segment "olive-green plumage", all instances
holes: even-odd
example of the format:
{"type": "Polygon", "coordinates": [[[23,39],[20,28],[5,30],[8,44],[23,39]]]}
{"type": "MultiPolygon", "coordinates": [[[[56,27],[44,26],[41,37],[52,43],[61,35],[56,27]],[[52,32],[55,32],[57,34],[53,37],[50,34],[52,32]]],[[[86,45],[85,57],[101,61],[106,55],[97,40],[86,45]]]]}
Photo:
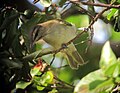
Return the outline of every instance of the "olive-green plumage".
{"type": "MultiPolygon", "coordinates": [[[[76,28],[74,25],[70,25],[66,24],[62,21],[58,20],[51,20],[46,22],[45,22],[37,25],[34,30],[33,32],[34,34],[34,41],[37,41],[42,38],[43,40],[52,46],[55,50],[61,48],[63,44],[67,43],[68,42],[75,37],[76,37],[77,33],[76,28]]],[[[84,63],[84,62],[82,58],[75,47],[73,43],[72,43],[67,46],[68,47],[63,50],[61,52],[66,54],[68,61],[69,64],[72,69],[77,69],[79,65],[85,64],[84,63]]]]}

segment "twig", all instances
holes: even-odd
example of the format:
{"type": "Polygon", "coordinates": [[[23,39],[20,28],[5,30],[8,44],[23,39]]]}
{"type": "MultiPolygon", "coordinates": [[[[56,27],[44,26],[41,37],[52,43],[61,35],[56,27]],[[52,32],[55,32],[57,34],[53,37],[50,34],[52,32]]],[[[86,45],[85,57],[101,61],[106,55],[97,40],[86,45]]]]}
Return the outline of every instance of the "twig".
{"type": "Polygon", "coordinates": [[[84,4],[84,5],[97,6],[102,7],[115,8],[119,9],[120,8],[120,4],[118,5],[114,5],[101,3],[97,3],[85,2],[78,2],[84,4]]]}
{"type": "Polygon", "coordinates": [[[33,3],[34,4],[35,4],[41,0],[34,0],[33,3]]]}
{"type": "Polygon", "coordinates": [[[69,65],[66,65],[62,66],[54,68],[52,69],[60,69],[66,67],[70,66],[69,65]]]}
{"type": "Polygon", "coordinates": [[[88,30],[86,28],[74,38],[65,44],[66,45],[72,44],[70,43],[76,40],[76,39],[80,37],[83,33],[87,32],[88,30]]]}
{"type": "Polygon", "coordinates": [[[110,9],[108,6],[107,8],[106,8],[96,15],[92,22],[89,24],[88,28],[91,28],[92,26],[95,22],[96,20],[97,22],[98,17],[99,19],[101,15],[106,11],[110,9]]]}
{"type": "Polygon", "coordinates": [[[89,11],[83,8],[82,8],[80,4],[75,2],[76,1],[69,0],[71,3],[75,5],[81,9],[86,13],[87,13],[88,17],[89,15],[91,19],[92,18],[93,19],[94,18],[92,13],[89,11]]]}
{"type": "Polygon", "coordinates": [[[53,54],[53,57],[51,62],[50,63],[50,67],[55,59],[55,56],[56,54],[57,53],[53,54]]]}
{"type": "Polygon", "coordinates": [[[69,0],[69,1],[80,5],[80,4],[92,6],[104,7],[115,8],[119,9],[120,8],[120,4],[116,5],[109,4],[99,3],[86,2],[81,2],[80,0],[78,1],[69,0]]]}
{"type": "Polygon", "coordinates": [[[74,86],[70,84],[63,81],[56,76],[54,74],[54,79],[58,81],[59,81],[60,84],[72,89],[74,89],[74,86]]]}
{"type": "MultiPolygon", "coordinates": [[[[56,50],[50,50],[46,52],[43,51],[42,53],[41,50],[35,52],[23,57],[23,60],[32,60],[36,57],[37,58],[48,54],[54,54],[55,52],[55,54],[59,52],[65,48],[67,47],[62,47],[56,50]],[[37,55],[37,57],[35,56],[37,55]]],[[[77,35],[77,36],[68,42],[63,45],[67,45],[66,46],[70,44],[78,38],[84,33],[86,32],[86,29],[83,30],[85,31],[83,31],[77,35]]]]}

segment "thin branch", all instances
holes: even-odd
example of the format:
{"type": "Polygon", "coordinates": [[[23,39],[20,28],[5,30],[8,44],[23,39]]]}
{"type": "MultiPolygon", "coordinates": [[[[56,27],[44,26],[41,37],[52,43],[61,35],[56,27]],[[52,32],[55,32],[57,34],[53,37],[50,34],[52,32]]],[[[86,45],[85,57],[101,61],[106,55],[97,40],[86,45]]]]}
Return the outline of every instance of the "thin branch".
{"type": "Polygon", "coordinates": [[[50,67],[52,65],[54,60],[55,60],[55,56],[56,54],[57,53],[53,54],[53,57],[51,62],[50,63],[50,67]]]}
{"type": "Polygon", "coordinates": [[[74,86],[70,84],[63,81],[56,76],[54,74],[54,79],[58,81],[59,81],[60,84],[72,89],[74,89],[74,86]]]}
{"type": "Polygon", "coordinates": [[[96,20],[97,22],[98,17],[99,19],[101,15],[106,11],[110,9],[108,6],[107,8],[106,8],[96,15],[92,22],[89,24],[88,28],[91,28],[92,26],[95,22],[96,20]]]}
{"type": "Polygon", "coordinates": [[[84,30],[80,33],[74,38],[70,40],[70,41],[65,44],[66,45],[72,44],[70,43],[76,40],[76,39],[80,37],[83,33],[87,32],[87,29],[85,27],[84,30]]]}
{"type": "Polygon", "coordinates": [[[115,8],[119,9],[120,8],[120,4],[116,5],[109,4],[99,3],[86,2],[81,2],[80,0],[78,1],[69,0],[70,2],[75,3],[81,5],[81,4],[86,5],[93,6],[104,7],[115,8]]]}
{"type": "Polygon", "coordinates": [[[69,0],[70,2],[78,7],[85,13],[89,16],[91,16],[89,17],[93,19],[94,18],[92,13],[89,11],[83,8],[82,8],[80,4],[75,2],[76,1],[69,0]]]}
{"type": "Polygon", "coordinates": [[[120,4],[118,5],[114,5],[101,3],[97,3],[85,2],[79,2],[77,3],[81,3],[85,5],[95,6],[102,7],[104,7],[115,8],[119,9],[120,8],[120,4]]]}
{"type": "MultiPolygon", "coordinates": [[[[56,50],[47,50],[47,52],[45,51],[40,52],[42,51],[40,50],[35,52],[23,57],[23,60],[34,60],[32,59],[37,58],[48,54],[55,54],[59,52],[65,48],[67,47],[62,47],[56,50]],[[36,56],[37,54],[37,57],[36,56]]],[[[74,38],[68,42],[63,45],[69,46],[68,45],[70,44],[78,38],[84,33],[86,32],[86,29],[83,29],[85,30],[80,33],[74,38]]]]}

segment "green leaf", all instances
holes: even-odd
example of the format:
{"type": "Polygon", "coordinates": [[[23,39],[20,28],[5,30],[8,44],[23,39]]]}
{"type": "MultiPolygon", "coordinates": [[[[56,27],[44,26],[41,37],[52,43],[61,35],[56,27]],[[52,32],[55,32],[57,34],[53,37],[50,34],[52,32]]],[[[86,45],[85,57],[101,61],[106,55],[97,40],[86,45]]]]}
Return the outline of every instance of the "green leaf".
{"type": "Polygon", "coordinates": [[[77,26],[75,27],[85,27],[89,25],[89,19],[87,15],[73,15],[68,17],[67,16],[66,21],[69,22],[73,23],[77,26]],[[78,21],[79,18],[80,21],[78,21]]]}
{"type": "Polygon", "coordinates": [[[24,89],[33,82],[29,81],[31,82],[19,81],[16,85],[16,89],[24,89]]]}
{"type": "Polygon", "coordinates": [[[54,78],[52,71],[47,71],[45,78],[46,78],[46,83],[51,83],[53,80],[53,76],[54,78]]]}
{"type": "MultiPolygon", "coordinates": [[[[46,86],[47,88],[48,84],[52,83],[53,79],[53,75],[52,71],[48,71],[45,73],[40,77],[35,76],[33,79],[34,83],[36,86],[38,90],[43,90],[46,86]]],[[[37,73],[37,69],[36,71],[33,73],[37,73]]]]}
{"type": "Polygon", "coordinates": [[[105,71],[105,75],[109,77],[114,77],[114,78],[118,76],[120,74],[119,70],[120,70],[119,64],[117,63],[114,64],[108,67],[105,71]]]}
{"type": "Polygon", "coordinates": [[[40,43],[36,43],[35,45],[35,49],[36,51],[41,50],[42,50],[42,45],[40,43]]]}
{"type": "Polygon", "coordinates": [[[38,68],[34,68],[32,69],[31,69],[30,73],[33,78],[35,75],[41,74],[40,69],[38,68]]]}
{"type": "Polygon", "coordinates": [[[118,83],[119,85],[120,81],[120,77],[116,77],[115,79],[115,83],[118,83]]]}
{"type": "Polygon", "coordinates": [[[52,91],[47,92],[50,93],[58,93],[58,89],[57,91],[56,88],[53,88],[52,91]]]}
{"type": "Polygon", "coordinates": [[[14,53],[15,57],[22,57],[23,55],[22,51],[23,53],[23,51],[21,43],[20,45],[19,35],[16,35],[13,40],[12,45],[11,45],[13,53],[14,53]]]}
{"type": "Polygon", "coordinates": [[[23,67],[23,64],[22,63],[18,61],[16,62],[7,58],[1,58],[1,63],[5,65],[6,67],[11,68],[19,68],[19,69],[23,67]]]}
{"type": "Polygon", "coordinates": [[[108,93],[112,90],[113,87],[115,86],[113,80],[111,79],[107,79],[109,80],[105,80],[105,81],[98,84],[95,89],[92,90],[92,93],[101,93],[99,92],[103,93],[101,92],[104,91],[108,93]]]}
{"type": "Polygon", "coordinates": [[[42,85],[51,83],[53,80],[53,75],[52,71],[47,71],[41,78],[40,82],[42,85]]]}
{"type": "Polygon", "coordinates": [[[119,42],[120,40],[119,36],[120,38],[120,33],[116,32],[115,29],[112,29],[111,33],[112,31],[111,35],[110,40],[115,42],[119,42]]]}
{"type": "Polygon", "coordinates": [[[118,1],[119,0],[111,0],[110,4],[111,3],[112,4],[118,1]]]}
{"type": "Polygon", "coordinates": [[[75,86],[74,92],[77,93],[90,93],[90,88],[91,90],[94,86],[94,89],[96,85],[98,85],[105,80],[106,80],[106,76],[105,78],[103,71],[102,73],[102,70],[97,70],[95,71],[90,73],[86,76],[81,79],[79,83],[75,86]],[[96,81],[95,85],[90,85],[93,81],[94,83],[96,81]]]}
{"type": "Polygon", "coordinates": [[[110,20],[112,16],[113,17],[117,11],[117,9],[113,8],[112,8],[110,12],[107,16],[107,19],[110,20]]]}
{"type": "Polygon", "coordinates": [[[106,69],[110,66],[116,62],[116,57],[111,48],[110,45],[109,41],[107,41],[103,47],[100,61],[100,68],[105,69],[106,69]]]}
{"type": "Polygon", "coordinates": [[[46,87],[38,86],[37,85],[37,90],[41,91],[42,90],[46,87]]]}
{"type": "Polygon", "coordinates": [[[49,7],[51,4],[51,0],[40,0],[40,3],[45,7],[49,7]]]}
{"type": "MultiPolygon", "coordinates": [[[[11,20],[11,23],[11,24],[8,25],[6,29],[6,34],[4,40],[5,46],[9,48],[10,48],[16,36],[19,35],[18,26],[18,22],[19,22],[17,17],[19,16],[16,16],[15,18],[11,20]]],[[[10,20],[9,18],[11,18],[11,16],[19,15],[17,14],[19,13],[15,10],[12,10],[9,15],[9,16],[5,18],[10,20]]]]}
{"type": "Polygon", "coordinates": [[[117,0],[118,3],[120,3],[120,0],[117,0]]]}

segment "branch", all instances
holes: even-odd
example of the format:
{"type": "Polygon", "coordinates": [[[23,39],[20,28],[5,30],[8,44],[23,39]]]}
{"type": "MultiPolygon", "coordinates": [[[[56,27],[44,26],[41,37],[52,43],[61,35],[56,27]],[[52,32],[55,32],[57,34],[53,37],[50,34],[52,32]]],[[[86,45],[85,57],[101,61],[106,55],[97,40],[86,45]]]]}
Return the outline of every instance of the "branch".
{"type": "Polygon", "coordinates": [[[74,86],[70,84],[63,81],[56,76],[54,74],[54,79],[58,81],[59,81],[59,83],[65,87],[66,86],[68,88],[74,89],[74,86]]]}
{"type": "MultiPolygon", "coordinates": [[[[46,49],[48,50],[42,51],[40,50],[35,52],[23,57],[23,60],[30,60],[28,61],[35,59],[33,58],[37,58],[48,54],[55,54],[66,48],[67,47],[62,47],[56,50],[46,49]]],[[[68,42],[63,45],[69,46],[68,45],[70,44],[78,38],[84,33],[86,32],[86,29],[83,29],[85,30],[80,33],[74,38],[68,42]]]]}
{"type": "Polygon", "coordinates": [[[105,11],[109,10],[109,7],[106,8],[96,15],[92,21],[89,25],[88,28],[91,28],[92,26],[95,22],[96,20],[97,22],[97,19],[101,17],[101,16],[105,11]]]}
{"type": "Polygon", "coordinates": [[[78,3],[82,3],[84,5],[96,6],[103,7],[115,8],[120,9],[120,4],[118,5],[114,5],[101,3],[97,3],[85,2],[76,2],[78,3]]]}
{"type": "MultiPolygon", "coordinates": [[[[70,0],[70,2],[78,7],[85,13],[92,19],[95,18],[93,16],[95,15],[93,14],[89,11],[81,7],[81,4],[77,3],[74,1],[70,0]]],[[[80,11],[80,10],[79,9],[79,11],[80,11]]]]}
{"type": "Polygon", "coordinates": [[[74,3],[81,5],[81,4],[86,5],[93,6],[104,7],[115,8],[120,9],[120,4],[116,5],[109,4],[99,3],[86,2],[77,1],[71,0],[69,0],[70,2],[76,4],[74,3]]]}

